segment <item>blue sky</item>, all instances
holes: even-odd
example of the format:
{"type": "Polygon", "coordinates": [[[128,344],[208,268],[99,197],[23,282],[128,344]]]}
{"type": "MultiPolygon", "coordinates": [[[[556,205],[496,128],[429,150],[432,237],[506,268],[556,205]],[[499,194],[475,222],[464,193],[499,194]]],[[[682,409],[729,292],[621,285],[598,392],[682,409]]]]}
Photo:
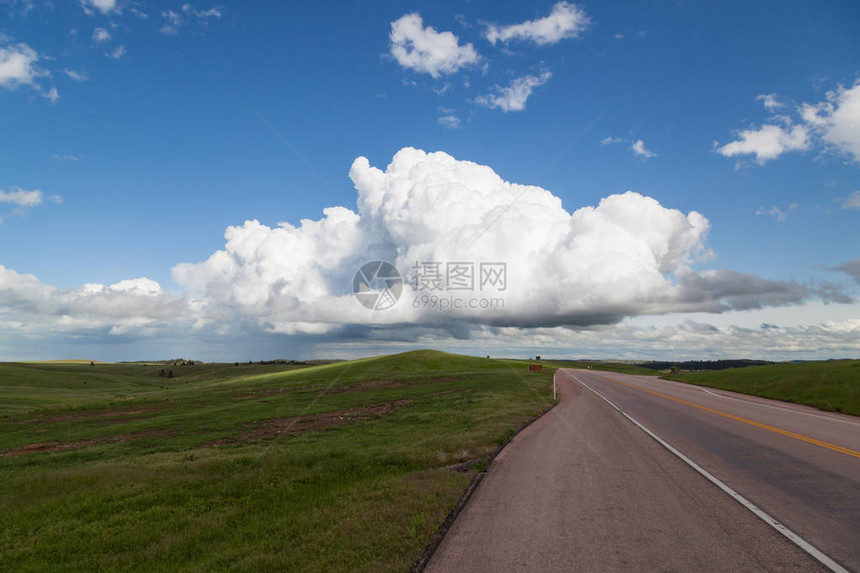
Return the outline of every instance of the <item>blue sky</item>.
{"type": "Polygon", "coordinates": [[[66,2],[0,0],[0,359],[68,357],[126,359],[178,356],[228,360],[287,356],[353,356],[425,346],[482,354],[586,356],[803,358],[860,355],[860,229],[860,6],[853,2],[385,3],[188,3],[105,0],[66,2]],[[358,264],[372,255],[392,260],[405,275],[414,259],[508,261],[513,291],[504,313],[361,313],[345,288],[358,264]],[[477,246],[458,253],[470,224],[492,229],[477,246]],[[347,230],[320,238],[305,219],[347,230]],[[504,182],[541,187],[521,195],[503,193],[504,182]],[[434,181],[444,181],[455,203],[441,204],[434,181]],[[483,196],[484,170],[492,170],[497,191],[483,196]],[[362,220],[323,213],[330,207],[344,207],[362,220]],[[218,250],[232,263],[204,264],[218,250]],[[234,246],[225,246],[225,228],[236,227],[234,246]],[[691,212],[701,214],[708,224],[692,224],[691,212]],[[400,171],[385,167],[400,156],[400,171]],[[415,179],[425,169],[435,178],[415,179]]]}

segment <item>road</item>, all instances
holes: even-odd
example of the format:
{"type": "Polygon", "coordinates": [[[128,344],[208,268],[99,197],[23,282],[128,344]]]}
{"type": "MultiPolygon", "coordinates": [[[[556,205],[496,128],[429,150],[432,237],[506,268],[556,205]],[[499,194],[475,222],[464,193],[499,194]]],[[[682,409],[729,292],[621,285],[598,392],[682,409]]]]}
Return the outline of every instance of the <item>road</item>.
{"type": "Polygon", "coordinates": [[[797,534],[835,568],[860,571],[860,424],[857,419],[807,408],[646,377],[582,370],[565,370],[556,375],[561,398],[559,405],[515,437],[498,457],[428,564],[428,571],[827,571],[826,567],[686,463],[608,403],[607,399],[728,487],[797,534]]]}

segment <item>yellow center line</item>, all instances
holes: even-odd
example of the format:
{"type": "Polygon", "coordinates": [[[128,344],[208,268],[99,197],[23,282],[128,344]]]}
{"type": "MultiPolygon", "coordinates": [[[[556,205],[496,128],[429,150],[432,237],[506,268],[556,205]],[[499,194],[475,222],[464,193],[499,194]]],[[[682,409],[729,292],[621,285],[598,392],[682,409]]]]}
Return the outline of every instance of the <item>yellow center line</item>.
{"type": "Polygon", "coordinates": [[[620,381],[606,376],[600,376],[606,379],[629,388],[652,394],[670,400],[721,416],[750,425],[767,430],[789,437],[833,450],[845,454],[860,458],[860,452],[836,445],[769,425],[704,406],[659,392],[651,390],[620,381]]]}

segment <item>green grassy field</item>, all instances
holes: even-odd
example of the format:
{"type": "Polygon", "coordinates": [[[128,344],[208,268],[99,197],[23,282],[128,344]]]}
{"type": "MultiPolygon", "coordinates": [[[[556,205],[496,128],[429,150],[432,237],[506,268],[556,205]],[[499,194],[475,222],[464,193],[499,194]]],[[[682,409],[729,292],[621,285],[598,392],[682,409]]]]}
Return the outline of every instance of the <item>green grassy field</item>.
{"type": "Polygon", "coordinates": [[[173,367],[174,378],[158,377],[162,365],[0,364],[0,570],[5,571],[272,571],[404,571],[410,568],[485,459],[519,426],[550,405],[552,370],[537,373],[500,361],[423,351],[400,355],[288,370],[284,366],[212,365],[173,367]]]}
{"type": "Polygon", "coordinates": [[[664,375],[665,378],[716,388],[809,405],[825,410],[860,415],[860,360],[834,360],[738,368],[705,372],[685,372],[675,375],[664,375]]]}

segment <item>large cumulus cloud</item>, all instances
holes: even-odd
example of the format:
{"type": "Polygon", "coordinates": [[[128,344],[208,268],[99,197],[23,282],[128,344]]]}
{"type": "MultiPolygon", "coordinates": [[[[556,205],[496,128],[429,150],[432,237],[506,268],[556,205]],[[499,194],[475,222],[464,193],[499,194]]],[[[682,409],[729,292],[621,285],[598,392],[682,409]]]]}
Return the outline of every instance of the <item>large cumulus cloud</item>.
{"type": "Polygon", "coordinates": [[[559,198],[543,188],[506,182],[489,167],[460,160],[445,153],[403,148],[383,171],[360,156],[348,172],[358,192],[358,213],[343,207],[325,209],[323,219],[270,227],[253,220],[225,231],[226,245],[203,262],[177,264],[172,277],[198,300],[199,324],[223,324],[235,319],[253,320],[269,332],[319,334],[365,324],[362,330],[426,327],[466,330],[484,325],[521,327],[576,326],[617,323],[626,316],[701,311],[714,312],[798,303],[814,295],[814,288],[794,282],[775,281],[727,270],[698,272],[692,266],[710,256],[705,244],[710,222],[698,212],[684,213],[632,191],[603,198],[598,205],[566,212],[559,198]],[[449,292],[430,293],[445,297],[493,296],[504,300],[496,308],[426,308],[413,302],[424,293],[409,282],[415,264],[426,262],[451,263],[505,263],[507,272],[507,289],[496,292],[449,292]],[[365,310],[350,294],[352,275],[363,262],[377,259],[392,261],[406,279],[403,295],[395,307],[382,311],[365,310]]]}

